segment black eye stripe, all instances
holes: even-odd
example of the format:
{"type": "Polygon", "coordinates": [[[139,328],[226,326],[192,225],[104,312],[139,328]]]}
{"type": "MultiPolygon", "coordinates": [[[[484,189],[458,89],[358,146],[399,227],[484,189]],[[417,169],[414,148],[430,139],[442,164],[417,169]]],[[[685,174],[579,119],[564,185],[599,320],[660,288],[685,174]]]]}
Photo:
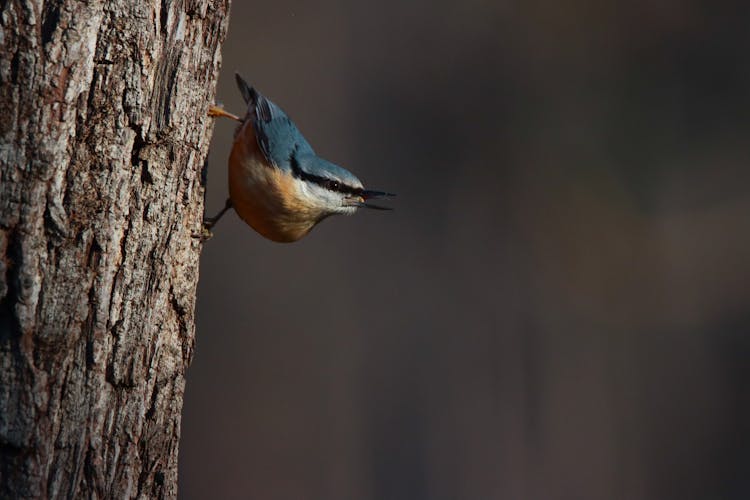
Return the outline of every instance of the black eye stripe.
{"type": "Polygon", "coordinates": [[[357,195],[361,194],[362,190],[361,188],[355,188],[348,186],[337,180],[324,177],[318,176],[305,172],[300,168],[299,163],[296,157],[296,148],[290,156],[289,160],[292,168],[293,175],[299,178],[316,184],[324,188],[329,190],[351,195],[357,195]]]}
{"type": "Polygon", "coordinates": [[[305,174],[303,178],[317,184],[326,189],[342,193],[355,195],[362,191],[360,189],[351,187],[344,184],[339,181],[321,177],[305,174]]]}

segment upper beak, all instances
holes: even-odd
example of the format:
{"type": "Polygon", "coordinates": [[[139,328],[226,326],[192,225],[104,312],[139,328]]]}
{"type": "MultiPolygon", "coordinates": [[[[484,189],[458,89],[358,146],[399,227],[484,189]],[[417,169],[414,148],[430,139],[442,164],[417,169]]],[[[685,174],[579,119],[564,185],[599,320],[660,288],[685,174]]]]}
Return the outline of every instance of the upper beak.
{"type": "Polygon", "coordinates": [[[359,207],[374,209],[379,210],[392,210],[392,207],[385,207],[368,203],[365,201],[371,199],[388,198],[397,196],[391,193],[381,191],[367,190],[363,190],[360,195],[357,203],[355,204],[359,207]]]}
{"type": "Polygon", "coordinates": [[[389,197],[394,197],[397,195],[390,193],[381,191],[369,190],[363,190],[361,195],[365,200],[369,199],[373,199],[389,197]]]}

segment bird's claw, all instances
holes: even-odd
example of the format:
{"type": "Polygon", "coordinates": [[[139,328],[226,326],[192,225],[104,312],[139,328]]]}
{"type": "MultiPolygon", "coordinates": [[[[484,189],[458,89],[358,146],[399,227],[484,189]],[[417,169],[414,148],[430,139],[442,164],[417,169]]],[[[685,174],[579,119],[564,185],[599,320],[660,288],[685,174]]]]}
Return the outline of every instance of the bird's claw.
{"type": "Polygon", "coordinates": [[[210,117],[224,117],[232,119],[241,122],[241,118],[225,110],[219,106],[211,105],[208,110],[207,115],[210,117]]]}
{"type": "Polygon", "coordinates": [[[198,239],[202,243],[212,238],[213,234],[211,230],[212,225],[208,222],[204,221],[203,225],[199,233],[193,233],[193,238],[198,239]]]}

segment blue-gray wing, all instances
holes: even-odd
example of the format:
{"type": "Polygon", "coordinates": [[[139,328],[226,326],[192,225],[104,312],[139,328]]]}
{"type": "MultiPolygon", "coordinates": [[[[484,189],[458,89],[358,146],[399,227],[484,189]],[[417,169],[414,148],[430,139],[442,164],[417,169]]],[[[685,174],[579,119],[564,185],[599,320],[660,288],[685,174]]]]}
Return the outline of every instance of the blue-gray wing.
{"type": "Polygon", "coordinates": [[[314,151],[295,125],[282,109],[247,84],[240,76],[236,74],[237,84],[248,106],[248,118],[252,121],[260,149],[267,160],[272,164],[286,171],[292,171],[291,159],[296,156],[303,156],[314,155],[314,151]]]}

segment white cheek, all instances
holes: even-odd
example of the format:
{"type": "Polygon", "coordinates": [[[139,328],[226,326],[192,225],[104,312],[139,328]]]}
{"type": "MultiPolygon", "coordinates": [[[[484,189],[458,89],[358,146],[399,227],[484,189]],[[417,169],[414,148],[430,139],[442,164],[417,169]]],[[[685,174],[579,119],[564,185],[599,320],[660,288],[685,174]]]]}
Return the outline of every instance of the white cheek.
{"type": "Polygon", "coordinates": [[[329,192],[314,184],[303,181],[299,179],[295,179],[295,185],[297,188],[297,194],[302,201],[308,206],[316,209],[322,212],[329,212],[334,205],[336,201],[329,192]]]}
{"type": "Polygon", "coordinates": [[[343,206],[339,209],[339,213],[346,215],[352,215],[357,212],[357,208],[355,207],[347,206],[343,206]]]}
{"type": "Polygon", "coordinates": [[[305,205],[309,206],[324,215],[336,214],[351,215],[357,212],[357,207],[347,206],[343,204],[343,195],[323,189],[322,187],[296,179],[294,184],[297,188],[297,194],[301,200],[304,200],[305,205]]]}

